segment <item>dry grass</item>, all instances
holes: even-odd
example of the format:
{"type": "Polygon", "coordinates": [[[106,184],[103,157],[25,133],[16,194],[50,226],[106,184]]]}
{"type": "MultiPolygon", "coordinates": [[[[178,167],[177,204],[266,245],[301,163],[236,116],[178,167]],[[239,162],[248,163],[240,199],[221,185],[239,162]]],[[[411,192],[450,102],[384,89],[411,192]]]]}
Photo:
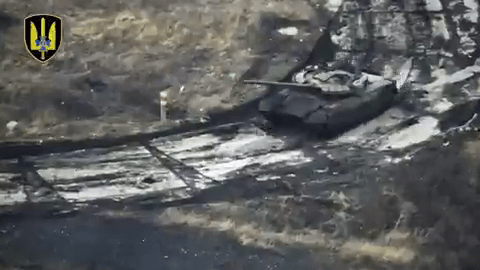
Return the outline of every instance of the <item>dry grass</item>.
{"type": "MultiPolygon", "coordinates": [[[[105,0],[94,2],[50,0],[46,6],[33,1],[26,1],[24,10],[3,2],[6,12],[22,20],[26,12],[38,13],[43,10],[61,16],[64,20],[64,36],[62,46],[55,58],[45,65],[41,65],[29,57],[24,47],[21,24],[11,27],[6,33],[4,47],[0,49],[3,56],[0,62],[0,107],[1,111],[0,124],[2,128],[10,120],[20,121],[30,131],[23,135],[44,134],[68,136],[72,134],[54,134],[45,127],[72,121],[99,118],[95,113],[84,115],[80,112],[72,114],[57,106],[60,101],[78,98],[91,105],[82,109],[82,112],[100,110],[99,115],[106,113],[120,117],[132,115],[132,111],[139,110],[143,113],[131,120],[139,122],[148,122],[158,117],[158,91],[170,84],[170,106],[187,110],[194,115],[200,115],[212,108],[229,108],[258,94],[260,90],[251,86],[240,89],[243,94],[237,96],[232,90],[239,77],[250,67],[256,56],[253,48],[263,41],[259,32],[259,19],[264,12],[272,12],[283,18],[310,20],[315,13],[306,2],[289,0],[282,1],[204,0],[172,2],[168,1],[130,1],[126,3],[105,0]],[[109,89],[98,93],[96,98],[91,97],[88,80],[99,80],[107,83],[109,89]],[[121,98],[133,90],[146,101],[141,104],[131,104],[128,98],[121,98]],[[13,115],[2,108],[5,104],[23,109],[21,115],[13,115]],[[46,115],[39,115],[38,111],[53,107],[46,115]],[[181,85],[185,91],[180,92],[181,85]]],[[[109,117],[98,119],[98,123],[111,121],[109,117]]],[[[95,132],[85,129],[84,136],[95,132]]]]}
{"type": "Polygon", "coordinates": [[[413,262],[417,255],[415,251],[409,248],[405,247],[383,246],[377,245],[373,243],[368,242],[356,241],[351,241],[353,242],[348,242],[341,247],[340,252],[340,256],[344,259],[348,260],[359,259],[366,257],[373,259],[375,261],[397,264],[408,264],[413,262]]]}
{"type": "MultiPolygon", "coordinates": [[[[388,263],[400,265],[409,265],[415,262],[419,255],[419,242],[417,237],[407,231],[390,230],[381,234],[374,240],[361,239],[353,237],[334,237],[331,233],[325,232],[321,229],[308,227],[294,229],[287,224],[282,231],[275,230],[265,216],[266,212],[279,211],[286,211],[283,209],[291,207],[284,204],[283,200],[277,201],[279,209],[271,209],[255,208],[254,213],[252,208],[242,203],[221,203],[209,204],[203,208],[190,209],[186,208],[169,208],[154,218],[137,213],[113,212],[103,213],[103,215],[118,218],[134,218],[162,226],[179,225],[216,231],[225,233],[237,240],[240,244],[275,250],[281,252],[283,247],[305,247],[322,253],[326,252],[337,254],[346,261],[356,262],[368,259],[374,264],[381,264],[388,263]]],[[[290,219],[295,219],[295,210],[289,210],[287,215],[282,222],[288,223],[290,219]]],[[[342,215],[343,210],[339,209],[338,215],[342,215]]],[[[284,218],[278,218],[277,222],[284,218]]]]}
{"type": "Polygon", "coordinates": [[[249,223],[245,220],[239,220],[234,217],[235,213],[229,213],[222,217],[215,217],[183,211],[175,209],[170,209],[158,218],[158,222],[163,225],[174,224],[181,224],[185,225],[230,233],[242,244],[274,249],[284,246],[302,246],[323,252],[328,251],[338,251],[341,258],[347,260],[360,260],[365,258],[369,258],[379,263],[408,264],[412,263],[418,255],[418,242],[414,236],[409,233],[402,233],[394,230],[388,233],[383,235],[374,241],[362,239],[349,239],[345,240],[332,238],[332,236],[319,230],[308,229],[294,230],[286,230],[282,232],[274,232],[263,227],[257,223],[249,223]]]}

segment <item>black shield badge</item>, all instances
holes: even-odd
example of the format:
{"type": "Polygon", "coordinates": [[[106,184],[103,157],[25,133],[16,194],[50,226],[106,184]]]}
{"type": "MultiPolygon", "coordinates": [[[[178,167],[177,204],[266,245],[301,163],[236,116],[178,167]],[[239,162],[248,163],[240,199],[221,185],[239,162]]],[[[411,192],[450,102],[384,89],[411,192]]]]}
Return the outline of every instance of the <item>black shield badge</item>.
{"type": "Polygon", "coordinates": [[[56,16],[45,14],[41,14],[39,15],[32,15],[26,18],[25,19],[24,31],[25,33],[24,38],[27,51],[36,59],[41,62],[44,63],[51,59],[59,49],[62,41],[62,19],[56,16]]]}

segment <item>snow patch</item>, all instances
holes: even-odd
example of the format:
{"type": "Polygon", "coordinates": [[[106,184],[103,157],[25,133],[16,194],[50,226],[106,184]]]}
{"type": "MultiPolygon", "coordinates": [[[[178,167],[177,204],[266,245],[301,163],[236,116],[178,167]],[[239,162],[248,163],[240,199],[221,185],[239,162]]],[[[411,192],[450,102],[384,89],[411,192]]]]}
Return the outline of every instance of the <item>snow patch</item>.
{"type": "MultiPolygon", "coordinates": [[[[283,140],[269,136],[259,132],[258,130],[252,130],[247,133],[240,133],[232,139],[222,143],[215,141],[215,145],[207,136],[205,142],[203,143],[199,140],[195,141],[200,145],[201,144],[205,146],[211,145],[211,148],[203,151],[198,149],[194,151],[184,151],[180,152],[175,149],[175,151],[170,150],[172,157],[182,160],[192,159],[206,157],[219,159],[230,158],[240,158],[252,154],[265,151],[281,149],[285,144],[283,140]]],[[[164,150],[160,145],[159,149],[164,150]]],[[[168,153],[170,151],[164,151],[168,153]]]]}
{"type": "Polygon", "coordinates": [[[400,123],[406,119],[406,115],[400,110],[396,108],[391,108],[384,113],[378,117],[367,122],[345,133],[336,139],[333,143],[352,143],[356,142],[360,143],[377,138],[378,134],[382,128],[387,129],[392,127],[400,123]]]}
{"type": "Polygon", "coordinates": [[[306,157],[301,149],[279,153],[273,153],[252,157],[244,158],[246,159],[233,160],[226,162],[220,162],[212,164],[187,164],[195,167],[203,174],[217,180],[224,180],[229,174],[242,169],[249,165],[255,165],[255,169],[261,170],[263,166],[275,164],[278,164],[282,166],[293,166],[303,164],[311,161],[313,158],[306,157]]]}
{"type": "Polygon", "coordinates": [[[473,65],[461,70],[457,71],[452,74],[447,74],[445,70],[443,69],[434,70],[432,73],[432,76],[437,79],[433,82],[429,84],[425,85],[425,89],[429,92],[447,84],[452,84],[466,80],[472,77],[480,72],[480,66],[473,65]]]}
{"type": "Polygon", "coordinates": [[[473,0],[464,0],[464,3],[467,8],[469,8],[469,9],[464,15],[464,17],[474,23],[477,23],[478,19],[478,5],[477,1],[473,0]]]}
{"type": "Polygon", "coordinates": [[[429,116],[427,117],[423,117],[419,119],[418,123],[408,127],[400,131],[393,134],[389,135],[379,148],[380,151],[391,149],[400,149],[416,144],[426,141],[432,137],[441,133],[438,127],[438,119],[429,116]]]}
{"type": "Polygon", "coordinates": [[[425,98],[430,104],[429,108],[427,108],[428,111],[440,113],[444,111],[450,109],[453,104],[442,96],[445,85],[453,84],[455,83],[464,81],[480,73],[480,66],[474,65],[458,71],[448,75],[444,69],[438,69],[433,71],[432,76],[437,79],[431,83],[424,86],[424,89],[429,93],[425,98]]]}
{"type": "Polygon", "coordinates": [[[257,152],[263,150],[270,150],[277,149],[281,148],[285,144],[283,140],[279,139],[269,136],[261,136],[253,134],[238,134],[234,139],[220,145],[216,147],[213,151],[216,155],[230,157],[243,156],[249,153],[257,152]]]}
{"type": "Polygon", "coordinates": [[[105,175],[116,175],[115,180],[129,181],[133,182],[140,181],[153,174],[158,180],[162,180],[165,176],[169,174],[169,170],[163,167],[159,166],[158,161],[153,157],[151,157],[147,160],[139,160],[123,161],[103,163],[97,164],[95,163],[88,165],[76,167],[66,166],[57,168],[53,167],[47,168],[42,168],[37,171],[39,175],[47,181],[51,183],[63,182],[87,177],[95,178],[96,181],[104,181],[109,179],[104,179],[105,175]]]}
{"type": "MultiPolygon", "coordinates": [[[[228,162],[210,164],[207,166],[198,166],[201,164],[196,164],[197,166],[195,166],[201,173],[218,181],[226,178],[228,174],[241,169],[252,163],[255,160],[251,158],[246,158],[248,159],[235,160],[228,162]]],[[[189,164],[190,166],[194,166],[194,164],[189,164]]]]}
{"type": "Polygon", "coordinates": [[[461,46],[462,47],[458,48],[458,52],[465,55],[469,55],[474,53],[476,49],[476,43],[469,37],[469,33],[468,32],[464,32],[458,31],[461,37],[460,38],[460,42],[461,46]]]}
{"type": "Polygon", "coordinates": [[[449,40],[450,38],[451,37],[447,27],[446,21],[444,15],[437,15],[432,21],[431,19],[432,25],[432,35],[438,37],[440,37],[446,40],[449,40]]]}
{"type": "Polygon", "coordinates": [[[396,81],[396,85],[397,89],[402,89],[403,85],[404,86],[408,79],[413,65],[413,58],[409,58],[400,68],[400,73],[397,80],[396,81]]]}
{"type": "MultiPolygon", "coordinates": [[[[124,199],[129,197],[147,194],[156,192],[165,191],[171,189],[186,187],[185,183],[177,178],[172,174],[172,177],[167,181],[157,182],[150,185],[146,188],[139,187],[130,185],[115,185],[92,187],[85,187],[79,190],[71,191],[57,191],[61,196],[69,201],[81,202],[86,201],[100,199],[124,199]]],[[[57,186],[61,187],[62,185],[57,186]]]]}
{"type": "Polygon", "coordinates": [[[440,0],[427,0],[425,1],[426,7],[426,9],[429,11],[441,11],[443,8],[440,0]]]}
{"type": "Polygon", "coordinates": [[[296,27],[285,27],[287,28],[282,28],[277,30],[280,34],[284,35],[293,36],[297,35],[299,31],[298,30],[296,27]]]}
{"type": "Polygon", "coordinates": [[[212,145],[218,144],[220,141],[220,137],[209,134],[205,134],[203,135],[195,136],[179,140],[175,140],[175,138],[170,138],[152,141],[151,145],[158,148],[167,153],[177,153],[207,146],[212,145]]]}
{"type": "Polygon", "coordinates": [[[18,124],[18,122],[16,121],[10,121],[6,124],[6,128],[9,130],[13,130],[18,124]]]}
{"type": "Polygon", "coordinates": [[[27,197],[25,193],[19,188],[18,189],[5,191],[0,191],[0,205],[13,205],[15,204],[27,202],[27,197]]]}
{"type": "Polygon", "coordinates": [[[276,175],[261,175],[257,177],[256,178],[257,181],[261,181],[276,180],[281,179],[281,177],[276,175]]]}
{"type": "Polygon", "coordinates": [[[437,113],[442,113],[450,109],[454,104],[446,99],[447,98],[443,98],[435,102],[431,102],[434,104],[429,108],[428,109],[429,111],[437,113]]]}
{"type": "Polygon", "coordinates": [[[327,0],[326,5],[325,3],[325,8],[331,12],[337,12],[339,8],[343,3],[343,0],[327,0]]]}

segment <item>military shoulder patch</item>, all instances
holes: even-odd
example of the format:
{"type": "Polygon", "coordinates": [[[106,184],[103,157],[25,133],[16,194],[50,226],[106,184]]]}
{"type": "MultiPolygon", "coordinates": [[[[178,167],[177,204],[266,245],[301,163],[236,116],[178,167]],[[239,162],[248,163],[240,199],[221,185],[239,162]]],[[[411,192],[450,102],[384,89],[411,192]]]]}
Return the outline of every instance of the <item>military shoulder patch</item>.
{"type": "Polygon", "coordinates": [[[24,25],[24,38],[27,51],[37,60],[44,63],[53,58],[60,47],[62,39],[62,19],[56,16],[45,14],[38,15],[32,15],[25,18],[24,25]]]}

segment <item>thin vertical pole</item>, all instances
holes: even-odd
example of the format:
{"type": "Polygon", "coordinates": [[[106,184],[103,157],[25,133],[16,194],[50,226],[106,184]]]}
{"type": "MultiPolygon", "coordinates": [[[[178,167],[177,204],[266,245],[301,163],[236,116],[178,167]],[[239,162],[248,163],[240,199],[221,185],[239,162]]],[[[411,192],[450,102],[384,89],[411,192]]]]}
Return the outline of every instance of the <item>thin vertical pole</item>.
{"type": "Polygon", "coordinates": [[[167,120],[166,110],[167,102],[167,92],[163,91],[161,91],[159,92],[160,114],[160,120],[163,125],[167,120]]]}

